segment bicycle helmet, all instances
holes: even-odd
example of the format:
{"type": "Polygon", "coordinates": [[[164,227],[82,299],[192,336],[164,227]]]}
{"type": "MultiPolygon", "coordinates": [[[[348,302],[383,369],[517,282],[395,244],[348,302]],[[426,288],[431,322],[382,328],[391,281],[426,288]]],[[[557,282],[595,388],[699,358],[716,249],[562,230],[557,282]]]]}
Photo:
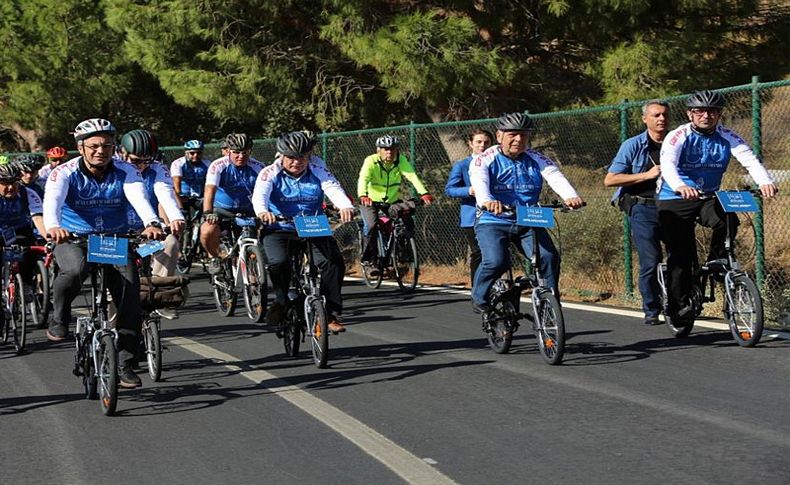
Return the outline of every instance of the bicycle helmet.
{"type": "Polygon", "coordinates": [[[8,157],[4,155],[0,155],[0,165],[3,165],[8,163],[8,157]]]}
{"type": "Polygon", "coordinates": [[[225,141],[229,150],[240,151],[250,149],[253,145],[253,141],[247,134],[243,133],[232,133],[226,136],[225,141]]]}
{"type": "Polygon", "coordinates": [[[77,125],[73,133],[76,141],[79,142],[90,137],[103,134],[116,135],[116,128],[111,122],[105,119],[97,118],[92,118],[83,121],[77,125]]]}
{"type": "Polygon", "coordinates": [[[721,109],[726,106],[726,101],[720,93],[708,90],[701,91],[694,92],[687,100],[686,105],[689,108],[712,108],[721,109]]]}
{"type": "Polygon", "coordinates": [[[298,158],[305,156],[314,148],[314,141],[303,132],[297,131],[283,134],[277,139],[276,148],[281,155],[298,158]]]}
{"type": "Polygon", "coordinates": [[[390,135],[386,135],[377,139],[375,144],[377,148],[398,148],[400,144],[399,139],[395,136],[390,135]]]}
{"type": "Polygon", "coordinates": [[[520,131],[529,132],[535,130],[535,124],[532,120],[526,113],[516,112],[501,115],[497,120],[495,124],[496,129],[503,132],[512,131],[520,131]]]}
{"type": "Polygon", "coordinates": [[[14,158],[13,163],[17,165],[22,173],[30,173],[39,170],[46,162],[43,156],[39,154],[32,154],[25,154],[19,155],[14,158]]]}
{"type": "Polygon", "coordinates": [[[158,151],[158,144],[153,134],[147,130],[138,129],[125,133],[121,140],[121,145],[126,153],[140,157],[154,157],[158,151]]]}
{"type": "Polygon", "coordinates": [[[67,152],[65,148],[59,146],[55,146],[46,151],[46,157],[52,159],[56,159],[63,158],[67,157],[67,152]]]}
{"type": "Polygon", "coordinates": [[[1,165],[0,166],[0,180],[7,181],[5,182],[19,180],[21,173],[19,166],[15,163],[6,163],[1,165]]]}
{"type": "Polygon", "coordinates": [[[204,144],[203,142],[199,140],[193,139],[194,140],[189,140],[184,143],[184,149],[187,150],[191,150],[200,151],[204,150],[204,144]]]}

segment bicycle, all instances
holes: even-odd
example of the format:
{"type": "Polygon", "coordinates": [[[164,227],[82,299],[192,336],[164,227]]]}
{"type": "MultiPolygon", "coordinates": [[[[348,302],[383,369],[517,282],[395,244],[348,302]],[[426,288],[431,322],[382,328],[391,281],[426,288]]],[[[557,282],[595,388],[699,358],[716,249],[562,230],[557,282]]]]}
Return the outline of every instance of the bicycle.
{"type": "Polygon", "coordinates": [[[213,293],[216,307],[221,315],[228,317],[234,314],[237,302],[237,288],[241,287],[243,295],[248,318],[256,323],[260,323],[264,320],[267,307],[268,284],[264,264],[263,254],[258,242],[257,235],[258,220],[254,217],[242,217],[238,213],[234,219],[232,229],[221,233],[219,250],[222,257],[222,265],[220,273],[212,277],[213,293]]]}
{"type": "Polygon", "coordinates": [[[724,295],[724,314],[733,337],[741,347],[752,347],[758,343],[763,333],[764,319],[762,300],[757,286],[742,268],[735,255],[735,243],[733,225],[737,212],[753,212],[759,210],[751,196],[760,196],[760,192],[755,190],[731,190],[700,194],[700,200],[716,198],[725,210],[726,237],[724,242],[726,258],[709,261],[701,265],[694,258],[690,305],[693,313],[690,318],[674,321],[668,314],[667,280],[668,278],[666,262],[659,264],[657,277],[661,292],[662,310],[668,327],[674,336],[680,338],[687,337],[693,328],[695,319],[702,313],[704,303],[714,302],[716,283],[723,283],[724,295]],[[743,201],[745,197],[748,199],[739,206],[729,203],[733,200],[743,201]]]}
{"type": "Polygon", "coordinates": [[[24,351],[26,343],[27,325],[25,310],[26,306],[23,282],[19,267],[24,255],[26,248],[12,244],[15,238],[6,237],[2,253],[2,281],[3,285],[2,298],[3,323],[2,328],[2,343],[5,344],[12,339],[16,354],[21,355],[24,351]]]}
{"type": "Polygon", "coordinates": [[[36,256],[36,266],[34,275],[33,292],[33,301],[27,302],[30,308],[31,318],[36,328],[41,329],[45,328],[48,322],[49,315],[52,309],[52,283],[54,280],[54,257],[47,252],[44,245],[34,245],[29,248],[36,256]]]}
{"type": "MultiPolygon", "coordinates": [[[[417,198],[404,202],[391,204],[380,202],[373,202],[372,206],[380,212],[376,222],[377,232],[377,254],[373,266],[378,269],[378,276],[370,276],[364,265],[360,268],[366,285],[371,288],[380,288],[385,272],[392,272],[401,290],[409,293],[417,287],[420,271],[419,260],[415,237],[406,234],[406,226],[402,216],[414,213],[416,206],[425,204],[421,199],[417,198]]],[[[364,225],[360,221],[358,229],[359,253],[361,258],[364,248],[364,225]]]]}
{"type": "Polygon", "coordinates": [[[181,197],[186,200],[186,208],[192,214],[186,217],[184,230],[180,238],[180,254],[176,266],[179,273],[184,274],[188,274],[191,270],[192,264],[196,259],[201,262],[205,272],[206,270],[206,258],[205,253],[200,243],[200,222],[203,214],[202,207],[202,198],[195,196],[181,197]]]}
{"type": "MultiPolygon", "coordinates": [[[[506,276],[496,280],[489,290],[488,298],[490,309],[482,315],[482,328],[493,350],[499,354],[507,353],[511,347],[513,335],[519,328],[519,320],[524,319],[531,321],[541,355],[548,364],[557,365],[562,363],[565,349],[565,326],[563,313],[556,294],[546,285],[546,281],[540,270],[540,254],[535,227],[554,227],[554,211],[569,212],[573,210],[558,201],[547,205],[520,208],[512,206],[503,205],[504,212],[516,215],[519,226],[528,226],[533,233],[532,253],[529,257],[531,272],[525,276],[513,277],[512,267],[508,269],[506,276]],[[520,312],[520,299],[523,291],[531,288],[532,315],[520,312]]],[[[522,251],[520,244],[517,251],[522,251]]]]}

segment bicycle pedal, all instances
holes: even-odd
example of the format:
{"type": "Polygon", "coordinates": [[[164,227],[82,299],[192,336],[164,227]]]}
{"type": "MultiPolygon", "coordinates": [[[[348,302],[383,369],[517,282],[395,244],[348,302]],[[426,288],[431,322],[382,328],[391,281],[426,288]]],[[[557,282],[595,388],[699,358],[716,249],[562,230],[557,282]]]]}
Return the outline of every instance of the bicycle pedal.
{"type": "Polygon", "coordinates": [[[81,368],[79,366],[75,366],[75,367],[72,371],[73,375],[79,377],[83,375],[81,368]]]}

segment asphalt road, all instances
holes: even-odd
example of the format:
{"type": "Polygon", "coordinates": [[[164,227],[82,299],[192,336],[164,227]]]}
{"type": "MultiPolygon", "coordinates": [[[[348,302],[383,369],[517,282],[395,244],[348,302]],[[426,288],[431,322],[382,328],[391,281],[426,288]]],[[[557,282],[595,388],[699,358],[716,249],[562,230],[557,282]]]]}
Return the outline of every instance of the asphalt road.
{"type": "Polygon", "coordinates": [[[8,346],[0,348],[0,483],[187,483],[191,484],[400,483],[629,483],[737,483],[790,484],[790,341],[767,338],[755,349],[740,349],[725,331],[700,328],[687,339],[674,339],[664,327],[644,327],[636,317],[564,308],[569,338],[564,365],[553,368],[543,363],[527,325],[521,328],[508,355],[496,355],[488,347],[465,294],[424,289],[406,297],[390,286],[374,291],[352,281],[345,288],[347,333],[332,337],[329,369],[316,369],[305,351],[299,359],[285,358],[281,342],[269,327],[248,323],[241,307],[234,318],[222,318],[215,312],[205,279],[195,281],[190,302],[179,320],[162,322],[167,340],[162,382],[152,383],[144,373],[142,389],[121,391],[117,417],[102,417],[97,401],[84,400],[80,380],[72,375],[73,343],[50,344],[38,329],[30,335],[29,354],[15,357],[8,346]]]}

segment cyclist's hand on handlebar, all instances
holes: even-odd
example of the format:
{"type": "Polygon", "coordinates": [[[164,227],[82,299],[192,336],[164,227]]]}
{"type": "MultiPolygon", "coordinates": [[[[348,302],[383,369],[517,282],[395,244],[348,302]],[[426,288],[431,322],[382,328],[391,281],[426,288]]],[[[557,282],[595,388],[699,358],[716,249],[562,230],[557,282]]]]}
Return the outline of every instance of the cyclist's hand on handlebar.
{"type": "Polygon", "coordinates": [[[570,208],[571,209],[577,209],[581,208],[584,204],[582,198],[578,197],[572,197],[574,198],[569,198],[564,200],[564,204],[570,208]]]}
{"type": "Polygon", "coordinates": [[[491,212],[496,215],[503,212],[503,207],[501,202],[497,200],[488,201],[483,203],[483,205],[487,211],[491,212]]]}
{"type": "Polygon", "coordinates": [[[219,220],[219,218],[216,213],[210,212],[208,213],[204,213],[204,221],[209,224],[212,225],[218,224],[219,220]]]}
{"type": "Polygon", "coordinates": [[[272,224],[276,222],[276,215],[270,212],[262,212],[258,214],[258,218],[265,224],[272,224]]]}
{"type": "Polygon", "coordinates": [[[346,223],[351,222],[353,219],[355,214],[355,210],[352,208],[346,208],[344,209],[340,209],[339,213],[341,221],[341,222],[346,223]]]}
{"type": "Polygon", "coordinates": [[[760,192],[764,198],[769,198],[773,197],[777,195],[779,191],[775,184],[770,184],[760,185],[760,192]]]}
{"type": "Polygon", "coordinates": [[[686,185],[681,185],[675,192],[680,195],[683,199],[688,200],[697,200],[699,197],[699,191],[695,188],[690,187],[686,185]]]}
{"type": "Polygon", "coordinates": [[[366,196],[361,196],[359,200],[360,200],[360,204],[364,206],[372,206],[373,201],[372,200],[370,197],[366,196]]]}
{"type": "Polygon", "coordinates": [[[431,194],[427,193],[420,196],[420,197],[424,204],[427,206],[431,205],[435,200],[435,199],[431,194]]]}
{"type": "Polygon", "coordinates": [[[161,228],[154,226],[149,226],[144,229],[141,233],[142,237],[149,239],[161,240],[165,238],[165,233],[161,228]]]}
{"type": "Polygon", "coordinates": [[[185,225],[185,220],[181,219],[179,220],[175,220],[170,222],[170,228],[173,235],[178,236],[183,232],[185,225]]]}
{"type": "Polygon", "coordinates": [[[66,230],[59,227],[53,227],[47,230],[47,239],[54,241],[57,244],[68,240],[70,236],[69,231],[66,230]]]}

